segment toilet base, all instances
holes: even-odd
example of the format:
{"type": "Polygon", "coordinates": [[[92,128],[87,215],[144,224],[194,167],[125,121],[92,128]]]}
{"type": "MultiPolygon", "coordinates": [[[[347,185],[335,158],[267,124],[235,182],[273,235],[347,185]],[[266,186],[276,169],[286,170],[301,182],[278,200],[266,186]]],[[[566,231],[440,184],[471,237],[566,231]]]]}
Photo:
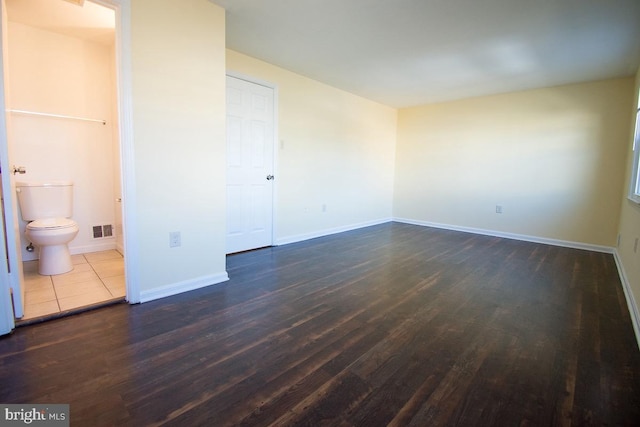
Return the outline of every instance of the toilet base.
{"type": "Polygon", "coordinates": [[[67,244],[63,244],[59,245],[49,245],[40,247],[40,255],[38,271],[42,275],[53,275],[62,274],[73,270],[73,266],[70,253],[67,244]]]}

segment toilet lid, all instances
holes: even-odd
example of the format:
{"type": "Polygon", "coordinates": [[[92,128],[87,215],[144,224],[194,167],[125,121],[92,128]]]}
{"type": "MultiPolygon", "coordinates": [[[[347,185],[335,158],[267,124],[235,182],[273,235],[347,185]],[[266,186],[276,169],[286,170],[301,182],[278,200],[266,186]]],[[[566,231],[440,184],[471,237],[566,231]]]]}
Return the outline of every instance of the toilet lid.
{"type": "Polygon", "coordinates": [[[49,219],[42,219],[33,221],[27,224],[27,229],[35,230],[36,229],[56,229],[67,228],[75,226],[76,222],[71,219],[67,218],[51,218],[49,219]]]}

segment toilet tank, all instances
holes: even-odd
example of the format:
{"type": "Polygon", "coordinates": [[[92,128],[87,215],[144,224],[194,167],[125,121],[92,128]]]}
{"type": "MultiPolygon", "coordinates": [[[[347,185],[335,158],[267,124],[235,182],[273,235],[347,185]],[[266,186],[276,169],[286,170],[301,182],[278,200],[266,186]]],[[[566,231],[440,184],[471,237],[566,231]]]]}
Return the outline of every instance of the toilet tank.
{"type": "Polygon", "coordinates": [[[45,182],[16,182],[16,190],[22,217],[25,221],[31,221],[39,219],[56,218],[71,218],[73,211],[73,183],[70,181],[49,181],[45,182]]]}

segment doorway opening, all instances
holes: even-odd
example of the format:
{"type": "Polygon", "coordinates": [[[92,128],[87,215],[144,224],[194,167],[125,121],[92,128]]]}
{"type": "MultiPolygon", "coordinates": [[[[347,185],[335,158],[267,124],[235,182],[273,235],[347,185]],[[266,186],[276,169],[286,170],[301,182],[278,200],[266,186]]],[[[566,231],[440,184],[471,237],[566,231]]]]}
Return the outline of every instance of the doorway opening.
{"type": "Polygon", "coordinates": [[[4,0],[3,24],[6,28],[3,46],[6,122],[9,164],[16,165],[17,173],[3,173],[3,189],[10,188],[12,194],[5,194],[3,199],[11,199],[10,208],[14,225],[14,241],[7,240],[7,250],[15,259],[12,274],[17,277],[12,280],[14,312],[18,324],[42,318],[53,317],[107,302],[124,300],[126,296],[123,217],[121,202],[122,175],[120,154],[119,103],[117,76],[116,14],[114,9],[92,1],[42,0],[4,0]],[[78,225],[79,233],[68,245],[72,256],[73,270],[62,274],[42,275],[38,273],[38,248],[33,246],[25,234],[27,221],[23,220],[15,195],[15,182],[45,182],[66,181],[73,183],[73,219],[78,225]]]}

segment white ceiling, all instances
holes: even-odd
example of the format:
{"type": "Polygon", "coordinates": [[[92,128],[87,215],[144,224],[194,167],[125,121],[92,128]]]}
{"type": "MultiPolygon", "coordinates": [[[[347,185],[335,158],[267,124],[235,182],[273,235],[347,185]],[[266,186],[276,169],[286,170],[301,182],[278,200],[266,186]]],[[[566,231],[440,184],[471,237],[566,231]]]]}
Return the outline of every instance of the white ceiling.
{"type": "MultiPolygon", "coordinates": [[[[339,88],[394,107],[403,107],[483,95],[633,75],[640,65],[640,0],[210,0],[226,9],[227,47],[339,88]]],[[[114,11],[86,1],[83,8],[64,0],[6,0],[9,20],[72,36],[103,43],[112,43],[114,39],[114,11]]]]}
{"type": "Polygon", "coordinates": [[[325,83],[394,107],[402,107],[491,94],[633,75],[640,64],[640,0],[210,0],[226,9],[227,47],[325,83]]]}
{"type": "Polygon", "coordinates": [[[94,42],[105,44],[112,44],[115,39],[115,14],[114,10],[87,1],[81,6],[64,0],[6,0],[7,19],[12,22],[16,22],[49,31],[94,42]]]}

